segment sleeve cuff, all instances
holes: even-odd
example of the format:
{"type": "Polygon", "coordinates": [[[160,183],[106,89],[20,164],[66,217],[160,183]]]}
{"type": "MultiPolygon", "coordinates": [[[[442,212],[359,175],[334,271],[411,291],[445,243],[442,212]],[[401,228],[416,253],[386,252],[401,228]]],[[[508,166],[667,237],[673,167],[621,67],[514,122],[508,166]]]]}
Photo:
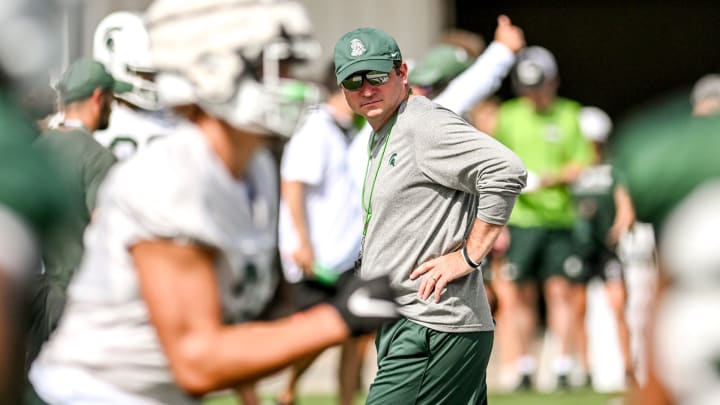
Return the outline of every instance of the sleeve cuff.
{"type": "Polygon", "coordinates": [[[477,213],[475,217],[487,223],[497,225],[505,225],[508,221],[516,200],[516,195],[509,196],[494,194],[479,194],[477,213]]]}

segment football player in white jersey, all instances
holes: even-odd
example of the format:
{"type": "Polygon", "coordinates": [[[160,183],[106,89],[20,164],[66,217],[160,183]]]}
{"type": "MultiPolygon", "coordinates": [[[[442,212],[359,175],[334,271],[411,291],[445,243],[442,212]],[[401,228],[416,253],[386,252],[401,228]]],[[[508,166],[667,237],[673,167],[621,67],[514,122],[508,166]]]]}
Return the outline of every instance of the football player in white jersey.
{"type": "Polygon", "coordinates": [[[151,63],[149,37],[141,15],[130,11],[117,11],[108,15],[101,20],[95,31],[93,41],[93,58],[104,64],[113,77],[131,84],[134,88],[125,94],[117,95],[107,130],[95,132],[96,139],[114,153],[119,160],[124,160],[154,141],[172,132],[177,121],[167,109],[163,109],[159,101],[154,79],[156,72],[151,63]]]}
{"type": "Polygon", "coordinates": [[[300,53],[311,26],[300,3],[289,1],[213,0],[155,0],[146,13],[153,65],[158,71],[155,81],[160,99],[186,120],[172,134],[119,165],[109,175],[99,195],[98,215],[86,234],[86,256],[69,289],[63,321],[33,365],[30,378],[39,396],[51,404],[198,404],[205,393],[253,381],[307,355],[373,329],[398,315],[387,277],[364,281],[352,278],[335,289],[330,299],[294,316],[271,322],[252,322],[271,296],[275,234],[265,231],[276,216],[268,201],[274,173],[268,173],[255,153],[271,135],[289,135],[306,103],[306,83],[279,78],[275,73],[283,51],[300,53]]]}

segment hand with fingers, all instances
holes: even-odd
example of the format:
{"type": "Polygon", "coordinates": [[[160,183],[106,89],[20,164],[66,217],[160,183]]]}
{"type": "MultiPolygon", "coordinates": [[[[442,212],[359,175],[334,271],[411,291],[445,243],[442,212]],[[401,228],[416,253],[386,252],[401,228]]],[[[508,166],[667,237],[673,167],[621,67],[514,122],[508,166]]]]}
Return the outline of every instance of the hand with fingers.
{"type": "Polygon", "coordinates": [[[452,281],[467,275],[476,269],[469,266],[463,257],[461,251],[459,250],[427,261],[415,269],[410,275],[410,279],[414,280],[422,276],[421,284],[418,290],[418,294],[423,300],[427,300],[431,295],[434,295],[434,302],[439,302],[443,291],[448,284],[452,281]]]}
{"type": "Polygon", "coordinates": [[[311,245],[307,242],[301,242],[297,249],[293,252],[292,256],[292,260],[303,270],[304,274],[308,277],[312,277],[313,273],[314,253],[311,245]]]}
{"type": "Polygon", "coordinates": [[[504,15],[500,15],[498,18],[498,25],[495,32],[494,40],[505,45],[513,52],[517,52],[525,46],[525,37],[522,29],[512,24],[510,18],[504,15]]]}

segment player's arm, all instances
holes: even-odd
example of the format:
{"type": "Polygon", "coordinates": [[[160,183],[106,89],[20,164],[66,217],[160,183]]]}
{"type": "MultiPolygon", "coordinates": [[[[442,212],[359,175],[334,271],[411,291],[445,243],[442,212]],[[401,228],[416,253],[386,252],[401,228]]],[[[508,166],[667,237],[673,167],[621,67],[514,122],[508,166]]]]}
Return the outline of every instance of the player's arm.
{"type": "Polygon", "coordinates": [[[466,112],[480,100],[488,97],[494,93],[500,86],[515,62],[515,53],[525,45],[524,34],[520,28],[513,25],[507,16],[498,16],[498,25],[496,29],[494,41],[490,45],[477,59],[470,67],[450,82],[446,89],[437,96],[434,101],[460,115],[466,112]]]}
{"type": "Polygon", "coordinates": [[[540,187],[549,187],[572,184],[582,173],[585,168],[584,165],[577,162],[570,162],[564,166],[558,174],[554,175],[543,175],[540,180],[540,187]]]}
{"type": "Polygon", "coordinates": [[[305,185],[303,182],[291,180],[283,180],[281,184],[281,190],[282,198],[288,208],[297,237],[299,242],[297,250],[293,253],[293,259],[298,266],[308,275],[312,274],[314,255],[308,229],[306,214],[305,199],[305,185]]]}
{"type": "Polygon", "coordinates": [[[307,354],[340,342],[349,336],[349,331],[339,311],[330,305],[322,304],[302,313],[278,321],[227,326],[222,323],[221,306],[214,266],[215,254],[212,250],[196,245],[179,244],[172,241],[144,241],[134,245],[131,250],[138,276],[141,292],[146,302],[150,316],[177,383],[190,394],[199,395],[218,389],[232,387],[270,373],[307,354]]]}
{"type": "Polygon", "coordinates": [[[628,191],[623,185],[617,184],[613,191],[613,195],[616,213],[613,224],[609,232],[608,238],[610,243],[613,245],[617,244],[622,236],[630,230],[634,224],[636,218],[634,206],[628,191]]]}

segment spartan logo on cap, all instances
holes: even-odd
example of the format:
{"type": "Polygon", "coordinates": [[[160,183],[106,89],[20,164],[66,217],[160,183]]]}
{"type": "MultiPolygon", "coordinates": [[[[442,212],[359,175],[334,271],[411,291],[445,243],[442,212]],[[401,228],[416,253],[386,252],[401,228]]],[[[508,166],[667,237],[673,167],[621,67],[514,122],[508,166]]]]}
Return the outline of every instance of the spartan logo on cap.
{"type": "Polygon", "coordinates": [[[519,62],[517,68],[517,77],[521,84],[528,86],[534,86],[540,84],[544,79],[543,71],[539,65],[533,61],[529,60],[524,60],[519,62]]]}
{"type": "Polygon", "coordinates": [[[363,55],[366,51],[366,49],[363,43],[358,39],[352,39],[350,42],[351,52],[350,56],[359,56],[363,55]]]}

